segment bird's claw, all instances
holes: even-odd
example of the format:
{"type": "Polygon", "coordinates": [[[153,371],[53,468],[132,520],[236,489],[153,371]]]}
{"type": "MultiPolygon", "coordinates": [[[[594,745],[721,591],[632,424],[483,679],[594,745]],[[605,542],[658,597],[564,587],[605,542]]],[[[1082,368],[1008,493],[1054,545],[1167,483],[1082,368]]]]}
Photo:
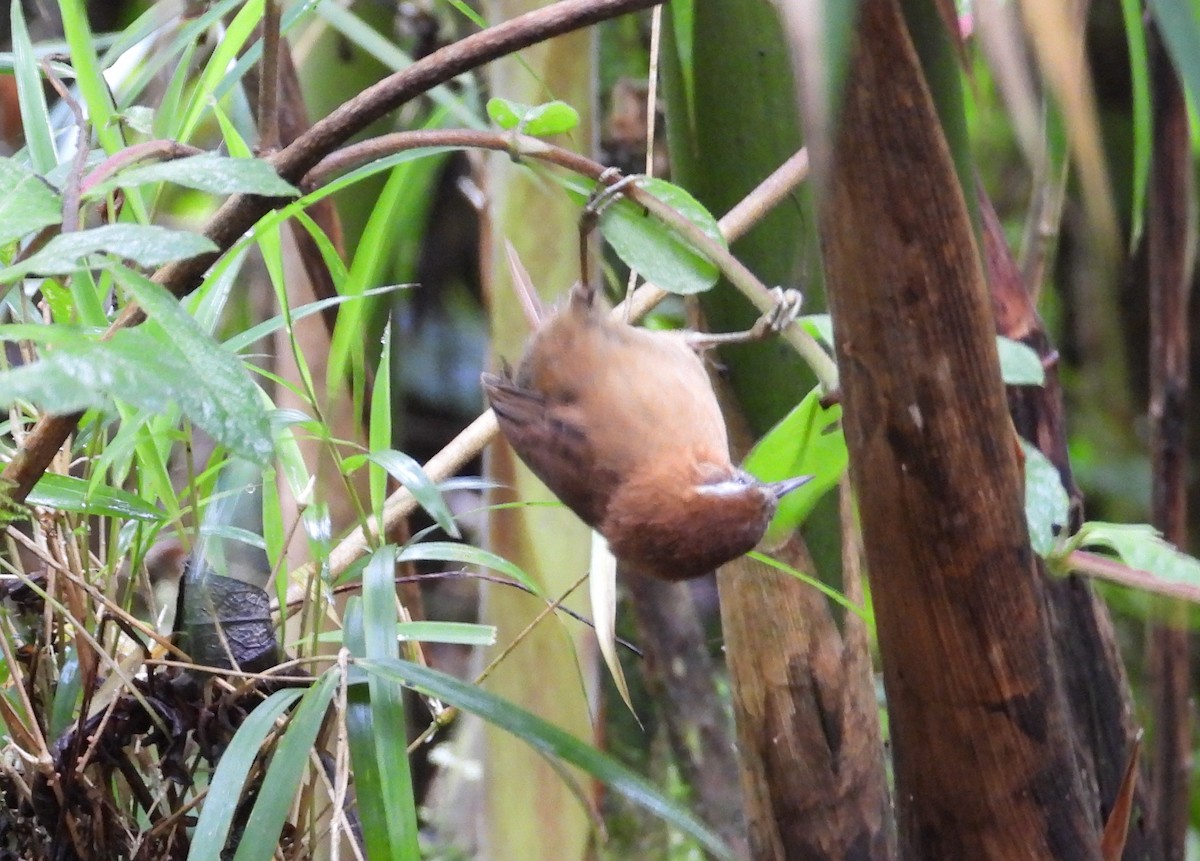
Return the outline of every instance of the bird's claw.
{"type": "Polygon", "coordinates": [[[799,317],[803,306],[803,295],[800,290],[792,288],[786,289],[776,286],[770,292],[776,303],[772,309],[759,318],[751,331],[758,337],[763,338],[781,333],[799,317]]]}

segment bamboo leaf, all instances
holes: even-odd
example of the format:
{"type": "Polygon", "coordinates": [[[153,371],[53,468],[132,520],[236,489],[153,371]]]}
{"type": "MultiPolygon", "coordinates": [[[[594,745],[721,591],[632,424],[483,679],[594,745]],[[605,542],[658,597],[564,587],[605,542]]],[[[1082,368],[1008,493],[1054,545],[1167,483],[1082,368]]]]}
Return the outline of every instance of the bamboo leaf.
{"type": "Polygon", "coordinates": [[[30,169],[9,158],[0,158],[0,245],[5,245],[47,226],[60,222],[62,218],[62,200],[57,191],[30,169]]]}
{"type": "Polygon", "coordinates": [[[370,674],[384,676],[473,713],[520,738],[540,753],[558,758],[583,770],[629,800],[700,843],[713,856],[724,861],[734,861],[734,855],[707,826],[652,785],[611,758],[540,718],[482,689],[465,683],[445,674],[402,660],[366,660],[357,664],[370,674]]]}
{"type": "Polygon", "coordinates": [[[273,729],[275,722],[303,693],[300,689],[287,689],[273,693],[251,712],[236,733],[220,759],[210,782],[206,798],[192,836],[188,861],[221,861],[222,855],[246,779],[268,734],[273,729]]]}
{"type": "Polygon", "coordinates": [[[117,488],[103,486],[91,487],[88,481],[76,477],[51,473],[45,473],[27,497],[27,503],[44,507],[93,515],[153,522],[164,520],[165,514],[139,496],[117,488]]]}
{"type": "MultiPolygon", "coordinates": [[[[400,853],[392,857],[417,861],[420,857],[412,780],[407,752],[406,719],[402,686],[392,679],[373,675],[368,681],[373,727],[373,744],[380,767],[382,803],[393,814],[387,818],[390,845],[400,853]]],[[[372,555],[363,573],[363,629],[365,656],[372,659],[386,660],[399,658],[399,649],[395,632],[398,621],[395,582],[396,549],[386,546],[372,555]]]]}
{"type": "Polygon", "coordinates": [[[370,461],[384,468],[386,472],[407,489],[421,506],[447,534],[457,538],[461,535],[454,517],[439,488],[428,476],[418,461],[405,453],[393,450],[371,452],[367,457],[370,461]]]}
{"type": "Polygon", "coordinates": [[[115,188],[129,187],[158,182],[166,182],[214,194],[226,195],[238,193],[255,194],[272,197],[296,197],[300,191],[281,178],[270,164],[262,159],[241,157],[233,158],[213,153],[204,153],[184,158],[133,167],[90,189],[86,195],[90,198],[103,197],[115,188]]]}
{"type": "Polygon", "coordinates": [[[196,322],[165,289],[137,273],[122,268],[117,272],[121,283],[166,334],[172,347],[192,370],[190,381],[174,393],[186,413],[199,425],[234,452],[261,465],[269,462],[274,449],[266,410],[258,390],[241,360],[221,347],[199,327],[196,322]]]}
{"type": "Polygon", "coordinates": [[[422,542],[404,547],[399,554],[398,561],[441,561],[452,562],[492,569],[517,581],[537,595],[543,597],[542,590],[534,580],[518,566],[498,555],[477,547],[450,542],[422,542]]]}
{"type": "Polygon", "coordinates": [[[234,861],[260,861],[264,856],[264,850],[277,844],[309,759],[309,755],[336,689],[339,674],[331,668],[321,679],[305,692],[276,748],[234,857],[234,861]]]}
{"type": "Polygon", "coordinates": [[[19,263],[0,270],[0,283],[11,283],[31,273],[44,276],[71,274],[84,269],[113,267],[120,260],[127,260],[137,265],[149,268],[215,251],[217,246],[209,239],[198,234],[154,225],[134,224],[114,224],[55,236],[39,251],[19,263]],[[97,260],[97,254],[106,256],[97,260]]]}

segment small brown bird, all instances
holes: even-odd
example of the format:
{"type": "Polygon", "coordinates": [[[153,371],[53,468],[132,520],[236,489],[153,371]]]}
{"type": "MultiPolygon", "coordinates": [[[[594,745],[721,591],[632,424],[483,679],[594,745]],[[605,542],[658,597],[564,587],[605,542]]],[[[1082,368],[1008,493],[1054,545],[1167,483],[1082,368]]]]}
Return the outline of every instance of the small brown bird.
{"type": "Polygon", "coordinates": [[[752,549],[761,539],[781,497],[811,479],[809,475],[767,485],[732,465],[725,424],[705,368],[683,333],[650,331],[612,320],[591,289],[576,284],[566,305],[537,328],[515,376],[484,374],[481,381],[503,433],[519,456],[562,502],[606,538],[615,557],[632,570],[669,580],[697,578],[752,549]]]}

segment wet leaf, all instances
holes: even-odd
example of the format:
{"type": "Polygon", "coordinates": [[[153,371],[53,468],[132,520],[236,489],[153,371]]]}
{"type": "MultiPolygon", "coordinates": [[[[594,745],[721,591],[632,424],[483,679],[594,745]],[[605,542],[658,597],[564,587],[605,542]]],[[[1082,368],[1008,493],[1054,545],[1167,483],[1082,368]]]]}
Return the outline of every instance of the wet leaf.
{"type": "Polygon", "coordinates": [[[0,245],[5,245],[47,226],[61,222],[62,216],[62,201],[58,192],[30,169],[9,158],[0,158],[0,245]]]}
{"type": "Polygon", "coordinates": [[[209,239],[199,234],[152,225],[130,224],[116,224],[55,236],[39,251],[19,263],[0,270],[0,283],[10,283],[31,274],[46,276],[71,274],[84,269],[111,267],[123,259],[143,267],[156,267],[171,261],[187,259],[217,250],[216,245],[209,239]]]}
{"type": "MultiPolygon", "coordinates": [[[[670,227],[627,198],[622,197],[608,205],[600,216],[600,228],[604,237],[622,260],[646,279],[666,291],[679,294],[695,294],[711,288],[717,281],[720,271],[716,265],[670,227]]],[[[667,204],[694,223],[717,243],[724,246],[725,241],[716,221],[709,212],[684,189],[659,179],[645,178],[638,181],[639,188],[667,204]]]]}
{"type": "Polygon", "coordinates": [[[91,198],[102,197],[117,187],[128,187],[157,182],[166,182],[214,194],[227,195],[239,193],[254,194],[272,197],[296,197],[300,191],[279,176],[271,165],[264,160],[255,158],[235,158],[208,153],[132,167],[89,189],[87,196],[91,198]]]}

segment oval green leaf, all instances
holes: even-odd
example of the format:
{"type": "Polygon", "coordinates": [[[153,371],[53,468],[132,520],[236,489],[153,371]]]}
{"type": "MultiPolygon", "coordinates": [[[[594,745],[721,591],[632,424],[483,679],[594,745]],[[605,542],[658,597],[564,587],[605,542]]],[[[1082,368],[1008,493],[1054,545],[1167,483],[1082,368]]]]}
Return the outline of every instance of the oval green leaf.
{"type": "Polygon", "coordinates": [[[1068,524],[1070,501],[1057,469],[1049,459],[1039,450],[1022,439],[1021,445],[1025,458],[1025,508],[1032,547],[1042,557],[1048,557],[1055,548],[1058,531],[1068,524]]]}
{"type": "Polygon", "coordinates": [[[545,136],[564,133],[577,127],[580,119],[578,112],[568,104],[557,100],[535,106],[531,106],[502,98],[494,97],[488,101],[486,107],[489,117],[503,130],[513,130],[533,136],[545,136]]]}
{"type": "MultiPolygon", "coordinates": [[[[720,271],[716,264],[696,249],[676,232],[627,198],[623,197],[604,208],[600,218],[600,228],[604,237],[625,264],[662,289],[677,294],[694,294],[710,289],[717,281],[720,271]]],[[[684,189],[660,179],[645,178],[638,180],[638,187],[679,212],[715,241],[723,245],[725,241],[714,217],[684,189]]]]}
{"type": "Polygon", "coordinates": [[[1006,385],[1017,386],[1031,385],[1042,386],[1045,382],[1045,369],[1037,352],[1025,344],[1002,336],[996,336],[996,340],[1002,379],[1006,385]]]}

